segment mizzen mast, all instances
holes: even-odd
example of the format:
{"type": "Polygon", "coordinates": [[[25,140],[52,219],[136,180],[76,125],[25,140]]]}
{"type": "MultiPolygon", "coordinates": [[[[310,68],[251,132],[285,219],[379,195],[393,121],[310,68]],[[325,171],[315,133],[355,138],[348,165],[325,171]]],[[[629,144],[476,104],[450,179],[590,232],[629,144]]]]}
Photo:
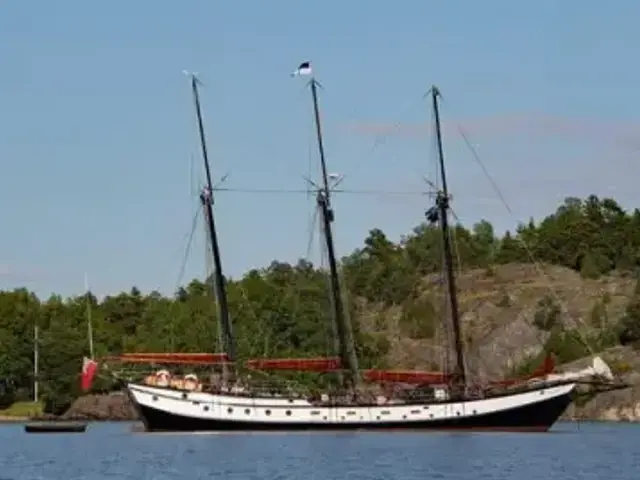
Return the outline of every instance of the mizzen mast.
{"type": "MultiPolygon", "coordinates": [[[[222,267],[221,257],[214,217],[213,208],[214,199],[213,194],[213,187],[207,147],[200,102],[198,86],[200,82],[194,74],[190,74],[192,91],[197,118],[200,142],[206,177],[206,184],[200,195],[200,200],[204,210],[208,236],[214,267],[214,286],[217,303],[219,320],[219,326],[221,330],[222,346],[230,362],[234,362],[236,358],[236,347],[230,318],[226,288],[222,267]]],[[[226,367],[223,363],[225,375],[227,377],[226,367]]]]}
{"type": "Polygon", "coordinates": [[[359,382],[359,375],[358,362],[352,328],[348,317],[345,312],[345,308],[342,295],[334,244],[332,225],[335,219],[334,211],[331,205],[331,191],[327,170],[317,92],[319,84],[313,75],[310,62],[303,62],[292,75],[312,75],[309,83],[313,105],[314,120],[321,167],[322,184],[316,191],[316,202],[321,213],[324,241],[328,257],[334,325],[338,338],[338,347],[341,364],[345,370],[342,380],[346,390],[354,390],[359,382]]]}
{"type": "Polygon", "coordinates": [[[466,374],[464,354],[464,348],[462,337],[459,305],[457,295],[456,280],[448,218],[449,204],[450,199],[448,190],[442,141],[438,99],[441,95],[435,84],[431,89],[432,105],[434,113],[439,165],[440,170],[442,187],[436,194],[436,205],[426,212],[426,217],[430,222],[439,221],[442,235],[449,299],[456,357],[456,366],[453,380],[458,387],[466,388],[466,374]]]}

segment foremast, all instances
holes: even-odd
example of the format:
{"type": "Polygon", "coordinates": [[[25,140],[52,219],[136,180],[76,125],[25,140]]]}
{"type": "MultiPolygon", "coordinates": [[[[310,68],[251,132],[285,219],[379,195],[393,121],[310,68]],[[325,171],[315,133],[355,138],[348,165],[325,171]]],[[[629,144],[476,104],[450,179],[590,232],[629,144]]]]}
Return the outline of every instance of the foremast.
{"type": "Polygon", "coordinates": [[[456,363],[452,382],[458,391],[464,392],[466,388],[466,373],[463,342],[462,338],[459,303],[457,297],[456,279],[448,217],[450,206],[450,199],[446,176],[438,100],[440,96],[440,90],[434,85],[431,89],[432,106],[434,115],[439,166],[441,178],[441,188],[436,194],[435,206],[426,211],[427,220],[431,222],[439,221],[441,229],[449,300],[451,312],[451,317],[454,339],[454,345],[456,357],[456,363]]]}
{"type": "Polygon", "coordinates": [[[360,382],[358,361],[352,327],[348,316],[345,311],[336,257],[332,226],[335,216],[331,203],[331,191],[327,170],[318,99],[318,90],[319,84],[312,74],[309,62],[304,62],[297,70],[297,74],[311,75],[309,83],[313,106],[314,119],[321,170],[322,180],[322,185],[318,187],[316,194],[316,202],[321,215],[322,231],[328,259],[332,308],[334,328],[338,338],[338,352],[343,370],[342,378],[343,388],[347,391],[354,392],[360,382]]]}
{"type": "MultiPolygon", "coordinates": [[[[219,327],[221,331],[222,347],[231,366],[236,359],[236,346],[231,323],[225,282],[223,272],[219,245],[213,209],[214,200],[212,179],[202,115],[198,86],[199,82],[195,74],[190,74],[193,99],[197,117],[200,143],[206,178],[206,184],[200,195],[200,200],[203,207],[209,243],[214,267],[213,272],[214,290],[218,311],[219,327]]],[[[223,362],[223,379],[226,383],[229,379],[229,372],[226,362],[223,362]]]]}

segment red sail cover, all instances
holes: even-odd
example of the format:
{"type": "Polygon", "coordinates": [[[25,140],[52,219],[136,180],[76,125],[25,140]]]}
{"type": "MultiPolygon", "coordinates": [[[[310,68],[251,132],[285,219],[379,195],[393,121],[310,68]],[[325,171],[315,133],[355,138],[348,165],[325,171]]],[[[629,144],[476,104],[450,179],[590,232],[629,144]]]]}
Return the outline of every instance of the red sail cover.
{"type": "Polygon", "coordinates": [[[340,370],[341,366],[340,358],[331,357],[329,358],[309,358],[305,359],[301,358],[258,359],[251,359],[246,362],[246,366],[251,369],[260,370],[277,370],[298,371],[315,372],[319,373],[340,370]]]}
{"type": "MultiPolygon", "coordinates": [[[[259,370],[274,370],[303,371],[321,373],[336,371],[341,369],[341,363],[338,357],[330,358],[313,358],[309,359],[293,358],[267,359],[253,359],[246,362],[248,368],[259,370]]],[[[453,379],[453,375],[440,372],[399,370],[385,370],[371,369],[362,371],[364,379],[370,382],[381,382],[415,384],[447,384],[453,379]]],[[[553,372],[555,365],[552,356],[547,356],[543,364],[530,375],[524,378],[510,379],[494,382],[490,385],[499,386],[506,386],[511,385],[534,378],[542,377],[553,372]]]]}
{"type": "Polygon", "coordinates": [[[108,360],[130,363],[182,364],[201,365],[208,365],[224,363],[229,361],[229,357],[224,353],[133,353],[126,353],[119,356],[113,357],[108,357],[108,360]]]}
{"type": "MultiPolygon", "coordinates": [[[[341,363],[339,358],[335,357],[328,358],[289,358],[267,359],[253,359],[246,362],[248,368],[259,370],[300,371],[323,373],[333,372],[341,369],[341,363]]],[[[362,375],[369,381],[386,382],[409,383],[446,383],[450,376],[437,372],[403,371],[365,370],[362,375]]]]}
{"type": "Polygon", "coordinates": [[[90,390],[99,364],[95,361],[84,356],[81,377],[81,390],[86,391],[90,390]]]}
{"type": "Polygon", "coordinates": [[[452,376],[441,372],[417,371],[387,370],[379,370],[373,369],[363,371],[363,377],[370,382],[388,382],[395,383],[418,384],[447,384],[452,378],[452,376]]]}

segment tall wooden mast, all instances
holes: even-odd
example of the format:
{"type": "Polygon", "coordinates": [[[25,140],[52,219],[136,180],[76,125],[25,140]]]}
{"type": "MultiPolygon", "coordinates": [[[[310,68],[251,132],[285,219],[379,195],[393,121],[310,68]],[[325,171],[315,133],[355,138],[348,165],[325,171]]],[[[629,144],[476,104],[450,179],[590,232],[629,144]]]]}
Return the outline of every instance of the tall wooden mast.
{"type": "Polygon", "coordinates": [[[441,228],[450,307],[456,357],[456,367],[454,373],[456,384],[464,388],[466,384],[466,374],[463,343],[460,322],[459,306],[457,296],[456,280],[450,233],[448,221],[449,203],[450,199],[448,189],[443,150],[438,98],[440,93],[437,87],[433,86],[431,90],[432,104],[434,113],[437,145],[442,187],[437,193],[435,209],[428,210],[426,214],[428,221],[439,220],[441,228]]]}
{"type": "MultiPolygon", "coordinates": [[[[328,258],[334,327],[338,337],[338,348],[342,366],[345,370],[342,378],[345,389],[352,390],[359,384],[359,375],[358,362],[351,323],[346,313],[342,295],[334,244],[332,225],[335,219],[334,211],[331,205],[331,190],[329,185],[318,100],[318,82],[312,75],[309,83],[313,104],[314,120],[321,167],[322,183],[316,194],[316,201],[321,214],[322,228],[324,240],[328,258]]],[[[311,74],[311,65],[305,61],[298,70],[302,74],[311,74]],[[302,67],[306,67],[306,73],[301,72],[302,67]]]]}
{"type": "Polygon", "coordinates": [[[213,208],[214,199],[213,194],[213,187],[209,162],[198,89],[199,82],[195,74],[190,74],[193,97],[197,118],[201,148],[206,177],[206,185],[199,196],[204,212],[214,268],[214,286],[218,309],[219,324],[224,352],[232,363],[236,360],[236,347],[230,318],[226,288],[222,267],[220,251],[215,223],[213,208]]]}

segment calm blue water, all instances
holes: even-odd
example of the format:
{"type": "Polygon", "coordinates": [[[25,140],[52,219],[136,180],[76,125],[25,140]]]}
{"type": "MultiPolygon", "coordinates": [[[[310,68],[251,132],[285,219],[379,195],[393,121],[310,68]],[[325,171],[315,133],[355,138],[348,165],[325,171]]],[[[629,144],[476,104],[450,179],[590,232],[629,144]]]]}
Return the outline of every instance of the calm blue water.
{"type": "Polygon", "coordinates": [[[558,424],[553,434],[503,434],[433,433],[391,434],[373,433],[351,434],[318,434],[192,435],[131,433],[131,424],[93,424],[85,434],[34,435],[24,433],[22,425],[0,426],[0,443],[1,447],[0,480],[63,479],[67,480],[128,479],[142,480],[181,479],[297,480],[330,479],[368,480],[489,479],[638,480],[640,476],[640,425],[622,424],[558,424]]]}

